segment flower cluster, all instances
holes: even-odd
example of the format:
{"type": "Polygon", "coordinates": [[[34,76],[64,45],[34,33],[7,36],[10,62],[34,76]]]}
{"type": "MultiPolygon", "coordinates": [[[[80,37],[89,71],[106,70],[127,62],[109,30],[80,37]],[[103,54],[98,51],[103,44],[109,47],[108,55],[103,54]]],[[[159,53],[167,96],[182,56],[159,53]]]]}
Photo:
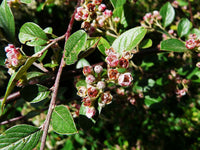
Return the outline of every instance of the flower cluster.
{"type": "Polygon", "coordinates": [[[186,45],[187,49],[193,49],[198,48],[199,51],[200,49],[200,39],[197,39],[197,38],[196,34],[191,34],[190,33],[189,38],[186,42],[185,47],[186,45]]]}
{"type": "Polygon", "coordinates": [[[8,69],[9,69],[8,72],[10,75],[14,73],[16,68],[17,68],[21,65],[22,61],[22,54],[20,52],[20,48],[16,48],[13,44],[9,44],[6,48],[5,46],[5,50],[7,58],[5,61],[5,64],[8,69]]]}
{"type": "Polygon", "coordinates": [[[157,23],[157,21],[162,19],[161,15],[160,15],[159,11],[155,10],[155,11],[152,12],[154,13],[146,13],[144,17],[143,16],[143,21],[141,22],[142,26],[146,26],[146,24],[150,26],[155,23],[157,23]]]}
{"type": "Polygon", "coordinates": [[[103,28],[104,27],[107,25],[109,17],[110,19],[112,15],[112,11],[107,9],[105,4],[102,4],[102,0],[94,0],[90,1],[86,0],[84,4],[81,6],[77,8],[77,13],[75,15],[75,19],[78,21],[83,21],[81,28],[83,28],[87,31],[90,30],[94,30],[99,27],[103,28]]]}
{"type": "Polygon", "coordinates": [[[98,65],[97,64],[94,68],[91,66],[85,66],[83,69],[83,73],[85,76],[85,81],[87,85],[85,86],[80,86],[77,88],[78,90],[77,94],[82,98],[83,105],[86,107],[86,117],[91,118],[95,115],[96,111],[96,110],[94,106],[97,99],[98,99],[98,104],[101,108],[105,106],[106,104],[110,104],[112,101],[113,97],[108,89],[106,89],[106,84],[111,83],[109,82],[115,83],[123,87],[126,86],[130,86],[132,82],[133,78],[130,72],[128,72],[129,63],[129,59],[131,59],[133,55],[129,52],[124,52],[121,57],[117,52],[115,52],[113,48],[111,48],[106,50],[107,58],[106,56],[107,67],[107,71],[104,70],[102,66],[98,65]],[[123,69],[124,70],[119,72],[119,69],[123,69]],[[107,72],[107,74],[105,77],[105,72],[107,72]]]}

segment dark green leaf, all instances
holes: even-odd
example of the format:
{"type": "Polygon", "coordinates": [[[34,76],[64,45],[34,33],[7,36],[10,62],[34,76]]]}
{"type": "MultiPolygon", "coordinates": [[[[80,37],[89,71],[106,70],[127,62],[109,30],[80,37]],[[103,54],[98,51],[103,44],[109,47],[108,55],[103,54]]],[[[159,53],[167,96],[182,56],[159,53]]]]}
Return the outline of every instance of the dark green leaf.
{"type": "Polygon", "coordinates": [[[27,22],[29,23],[26,23],[20,28],[19,39],[21,43],[26,44],[30,46],[41,46],[47,44],[48,38],[46,35],[46,33],[36,24],[31,22],[27,22]]]}
{"type": "Polygon", "coordinates": [[[50,91],[48,91],[48,88],[44,86],[37,84],[38,85],[33,85],[25,86],[20,92],[20,93],[25,100],[30,102],[32,103],[36,103],[41,101],[47,98],[48,98],[48,97],[50,93],[50,91]]]}
{"type": "Polygon", "coordinates": [[[76,32],[70,36],[65,45],[66,52],[65,55],[66,56],[65,59],[66,64],[68,65],[72,64],[76,62],[78,58],[78,54],[85,49],[82,48],[84,48],[86,43],[87,37],[87,35],[85,31],[81,30],[80,30],[76,32]]]}
{"type": "Polygon", "coordinates": [[[177,31],[179,36],[179,37],[183,37],[183,36],[187,35],[190,29],[190,21],[186,18],[182,18],[178,25],[177,31]]]}
{"type": "Polygon", "coordinates": [[[161,44],[161,50],[171,51],[176,52],[187,52],[188,50],[185,45],[184,43],[177,39],[167,39],[169,40],[162,41],[161,44]]]}
{"type": "Polygon", "coordinates": [[[172,23],[175,17],[175,11],[171,4],[168,2],[163,6],[162,6],[160,10],[160,14],[162,17],[162,22],[164,27],[166,27],[172,23]]]}
{"type": "Polygon", "coordinates": [[[148,48],[152,46],[152,40],[150,39],[146,39],[144,40],[140,43],[139,48],[146,49],[144,48],[148,48]]]}
{"type": "Polygon", "coordinates": [[[101,37],[99,42],[97,46],[99,50],[102,54],[106,56],[106,52],[105,54],[106,49],[109,49],[110,47],[110,45],[108,41],[102,37],[101,37]]]}
{"type": "MultiPolygon", "coordinates": [[[[36,53],[42,50],[45,46],[35,46],[34,49],[35,54],[36,53]]],[[[48,51],[45,51],[42,56],[38,59],[41,63],[42,61],[45,57],[48,51]]]]}
{"type": "Polygon", "coordinates": [[[77,131],[74,121],[70,112],[67,107],[63,105],[59,105],[54,108],[54,110],[52,114],[52,126],[55,132],[56,132],[60,134],[68,134],[66,135],[72,134],[76,134],[77,132],[77,131]]]}
{"type": "Polygon", "coordinates": [[[148,95],[149,96],[145,96],[145,100],[143,101],[145,101],[145,105],[149,107],[153,104],[156,103],[157,103],[163,100],[162,99],[161,97],[156,97],[158,98],[151,97],[148,95]]]}
{"type": "Polygon", "coordinates": [[[1,2],[0,11],[0,27],[3,28],[5,34],[7,39],[12,42],[14,42],[15,38],[15,24],[14,17],[12,13],[10,8],[7,3],[7,0],[3,0],[2,4],[1,2]]]}
{"type": "Polygon", "coordinates": [[[29,57],[26,61],[26,63],[20,67],[18,71],[13,74],[10,79],[7,86],[6,93],[5,93],[3,101],[1,106],[2,112],[4,107],[4,106],[7,98],[9,94],[10,94],[12,90],[15,86],[18,80],[21,79],[21,78],[26,72],[33,63],[34,62],[40,57],[29,57]]]}
{"type": "Polygon", "coordinates": [[[122,34],[113,42],[112,46],[114,49],[116,51],[121,54],[124,50],[129,51],[134,49],[140,42],[144,37],[147,31],[148,30],[143,27],[137,27],[133,28],[127,31],[122,34]]]}
{"type": "Polygon", "coordinates": [[[31,72],[28,72],[27,75],[27,79],[28,81],[34,78],[40,77],[40,76],[44,75],[44,73],[35,71],[31,72]]]}
{"type": "Polygon", "coordinates": [[[38,128],[33,126],[27,125],[17,125],[13,127],[12,127],[7,130],[2,134],[0,136],[0,149],[3,150],[22,150],[30,150],[34,148],[37,144],[39,140],[42,133],[42,131],[38,128]]]}

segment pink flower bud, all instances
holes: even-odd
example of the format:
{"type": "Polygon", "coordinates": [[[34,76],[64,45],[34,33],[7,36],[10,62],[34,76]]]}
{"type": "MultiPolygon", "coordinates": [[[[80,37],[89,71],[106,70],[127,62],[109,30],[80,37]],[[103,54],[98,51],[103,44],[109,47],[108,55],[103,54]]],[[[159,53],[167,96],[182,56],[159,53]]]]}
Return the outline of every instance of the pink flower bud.
{"type": "Polygon", "coordinates": [[[89,30],[90,26],[91,26],[90,22],[84,21],[83,23],[82,21],[81,28],[82,28],[86,30],[86,31],[89,30]]]}
{"type": "Polygon", "coordinates": [[[200,68],[200,62],[197,62],[196,65],[196,67],[200,68]]]}
{"type": "Polygon", "coordinates": [[[86,82],[87,84],[91,84],[95,81],[95,77],[94,76],[90,74],[90,76],[89,74],[86,78],[86,82]]]}
{"type": "Polygon", "coordinates": [[[102,12],[106,9],[106,5],[104,4],[100,4],[98,8],[99,11],[102,12]]]}
{"type": "Polygon", "coordinates": [[[103,67],[101,65],[97,65],[94,67],[94,71],[99,74],[100,73],[103,71],[103,67]]]}
{"type": "Polygon", "coordinates": [[[196,46],[196,41],[194,39],[190,39],[186,41],[186,45],[185,46],[189,49],[194,49],[196,46]]]}
{"type": "Polygon", "coordinates": [[[118,17],[116,17],[112,20],[116,23],[119,23],[120,22],[120,18],[118,17]]]}
{"type": "Polygon", "coordinates": [[[102,1],[103,0],[93,0],[93,3],[97,5],[100,5],[102,1]]]}
{"type": "Polygon", "coordinates": [[[133,55],[132,53],[128,51],[124,51],[122,54],[124,58],[129,60],[130,59],[134,56],[133,55]]]}
{"type": "Polygon", "coordinates": [[[160,11],[154,10],[153,13],[153,17],[158,17],[160,15],[159,12],[160,11]]]}
{"type": "Polygon", "coordinates": [[[123,68],[128,68],[129,66],[129,62],[127,58],[126,60],[123,56],[119,61],[119,66],[123,68]]]}
{"type": "Polygon", "coordinates": [[[112,53],[106,57],[106,61],[110,67],[117,67],[118,66],[119,58],[118,60],[118,55],[113,53],[112,53]]]}
{"type": "Polygon", "coordinates": [[[146,13],[144,17],[143,18],[144,21],[147,21],[151,19],[152,15],[151,13],[146,13]]]}
{"type": "Polygon", "coordinates": [[[172,4],[173,7],[178,8],[179,2],[177,1],[173,1],[172,4]]]}
{"type": "Polygon", "coordinates": [[[87,19],[89,15],[88,12],[84,12],[82,16],[83,21],[84,20],[88,20],[87,19]]]}
{"type": "Polygon", "coordinates": [[[91,106],[92,102],[93,101],[89,98],[91,97],[85,96],[87,97],[83,98],[82,103],[83,101],[84,106],[91,106]]]}
{"type": "Polygon", "coordinates": [[[103,13],[103,15],[106,17],[104,18],[108,18],[111,17],[113,13],[112,12],[111,10],[106,9],[103,13]]]}
{"type": "Polygon", "coordinates": [[[74,20],[81,21],[82,19],[82,18],[77,12],[74,17],[76,19],[74,20]]]}
{"type": "Polygon", "coordinates": [[[99,92],[100,91],[96,88],[91,86],[92,87],[89,87],[87,91],[88,91],[88,96],[91,98],[96,98],[98,96],[99,92]]]}
{"type": "Polygon", "coordinates": [[[189,39],[194,39],[194,41],[197,37],[197,35],[195,34],[189,34],[189,39]]]}
{"type": "Polygon", "coordinates": [[[78,95],[81,97],[85,97],[87,93],[87,90],[85,86],[81,86],[79,87],[78,88],[77,96],[78,95]]]}
{"type": "Polygon", "coordinates": [[[98,20],[99,27],[103,27],[104,25],[105,20],[106,19],[102,18],[98,20]]]}
{"type": "Polygon", "coordinates": [[[99,89],[103,89],[107,86],[106,85],[104,81],[99,81],[97,84],[97,88],[99,89]]]}
{"type": "Polygon", "coordinates": [[[174,32],[175,31],[171,29],[167,32],[172,35],[174,32]]]}
{"type": "Polygon", "coordinates": [[[93,73],[93,69],[92,66],[84,66],[83,69],[83,74],[86,76],[93,73]]]}
{"type": "Polygon", "coordinates": [[[95,115],[96,111],[94,107],[86,107],[86,116],[89,118],[91,118],[95,115]]]}
{"type": "Polygon", "coordinates": [[[121,74],[118,79],[118,84],[122,86],[129,86],[131,83],[133,79],[131,73],[128,72],[128,73],[121,74]]]}
{"type": "Polygon", "coordinates": [[[117,80],[119,76],[119,71],[118,73],[117,69],[109,69],[108,72],[108,76],[110,80],[117,80]]]}

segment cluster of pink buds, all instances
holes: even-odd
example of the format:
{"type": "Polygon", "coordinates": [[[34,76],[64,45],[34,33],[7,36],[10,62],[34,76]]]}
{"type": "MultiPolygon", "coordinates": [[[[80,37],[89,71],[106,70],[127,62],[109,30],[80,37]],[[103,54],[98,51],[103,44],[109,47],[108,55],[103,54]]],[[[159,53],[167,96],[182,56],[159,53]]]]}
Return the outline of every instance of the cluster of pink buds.
{"type": "Polygon", "coordinates": [[[20,66],[22,62],[21,63],[22,56],[20,52],[20,48],[16,48],[13,44],[9,44],[6,48],[5,46],[5,50],[7,58],[5,61],[5,64],[8,69],[9,69],[8,73],[11,74],[13,74],[14,73],[16,68],[20,66]]]}
{"type": "Polygon", "coordinates": [[[197,38],[196,34],[191,34],[190,33],[189,38],[186,42],[185,47],[186,45],[187,49],[196,49],[196,47],[199,51],[200,49],[200,39],[197,39],[197,38]]]}
{"type": "Polygon", "coordinates": [[[176,97],[180,99],[182,97],[186,95],[188,91],[188,88],[189,80],[181,78],[182,77],[178,75],[175,70],[171,70],[169,77],[169,79],[174,81],[176,85],[176,89],[175,94],[176,92],[176,97]]]}
{"type": "Polygon", "coordinates": [[[143,22],[142,20],[141,24],[147,26],[145,24],[151,25],[155,22],[157,22],[157,21],[162,19],[161,15],[160,15],[159,11],[155,10],[155,11],[152,12],[154,13],[146,13],[144,17],[143,18],[143,22]]]}
{"type": "Polygon", "coordinates": [[[87,31],[95,31],[95,29],[99,27],[103,28],[106,27],[107,23],[108,23],[108,19],[112,17],[112,11],[107,9],[106,10],[106,5],[102,3],[102,0],[95,0],[89,1],[87,0],[83,5],[77,8],[77,13],[75,15],[75,19],[78,21],[83,21],[81,28],[83,28],[87,31]]]}
{"type": "Polygon", "coordinates": [[[115,52],[113,48],[111,48],[106,50],[107,58],[106,56],[106,61],[108,65],[108,76],[109,80],[113,81],[121,86],[130,86],[132,82],[133,78],[130,72],[127,71],[127,70],[129,66],[129,61],[132,57],[132,54],[129,52],[124,52],[121,57],[118,53],[115,52]],[[118,69],[124,69],[126,70],[122,73],[119,72],[118,69]]]}

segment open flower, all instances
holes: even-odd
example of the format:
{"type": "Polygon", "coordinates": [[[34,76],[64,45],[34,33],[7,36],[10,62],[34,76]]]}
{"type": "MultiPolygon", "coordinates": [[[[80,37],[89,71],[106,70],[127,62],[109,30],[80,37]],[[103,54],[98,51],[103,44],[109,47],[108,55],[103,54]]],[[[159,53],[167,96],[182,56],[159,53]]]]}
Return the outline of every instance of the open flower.
{"type": "Polygon", "coordinates": [[[118,79],[118,84],[122,86],[129,86],[131,83],[133,79],[132,75],[130,74],[132,73],[126,72],[128,73],[121,74],[118,79]]]}
{"type": "Polygon", "coordinates": [[[119,58],[118,60],[118,55],[114,53],[110,53],[106,58],[106,61],[110,67],[117,67],[118,66],[119,58]]]}
{"type": "Polygon", "coordinates": [[[117,80],[119,76],[119,71],[118,73],[117,69],[109,69],[108,72],[108,76],[110,80],[117,80]]]}

